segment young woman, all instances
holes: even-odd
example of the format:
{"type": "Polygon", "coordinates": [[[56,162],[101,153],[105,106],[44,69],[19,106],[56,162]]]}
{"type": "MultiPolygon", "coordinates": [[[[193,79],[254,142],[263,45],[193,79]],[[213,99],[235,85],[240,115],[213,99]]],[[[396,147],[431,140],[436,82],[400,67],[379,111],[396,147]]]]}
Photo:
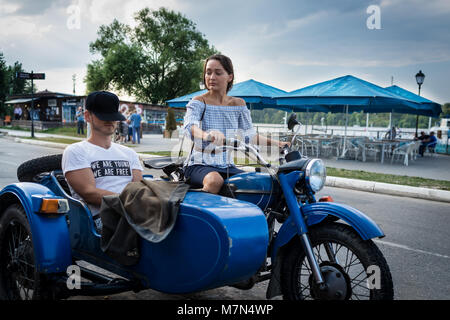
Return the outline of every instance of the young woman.
{"type": "Polygon", "coordinates": [[[234,138],[239,135],[244,138],[246,142],[251,142],[256,144],[284,146],[288,142],[282,142],[267,138],[256,134],[253,128],[250,112],[247,108],[245,100],[227,95],[233,84],[234,78],[234,72],[231,60],[223,55],[214,55],[205,60],[203,75],[204,86],[209,90],[204,94],[196,97],[188,103],[186,115],[184,121],[184,127],[187,133],[194,142],[194,147],[190,158],[186,160],[185,175],[190,184],[203,187],[203,191],[217,194],[220,190],[226,177],[243,172],[235,166],[227,151],[215,153],[208,151],[210,142],[221,146],[226,138],[234,138]]]}

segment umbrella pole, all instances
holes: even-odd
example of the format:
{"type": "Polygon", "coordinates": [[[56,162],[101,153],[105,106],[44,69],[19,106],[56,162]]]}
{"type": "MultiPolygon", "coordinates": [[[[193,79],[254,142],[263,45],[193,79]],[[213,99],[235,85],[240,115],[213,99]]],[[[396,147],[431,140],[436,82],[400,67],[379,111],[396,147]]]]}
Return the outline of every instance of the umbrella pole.
{"type": "Polygon", "coordinates": [[[419,119],[419,115],[417,115],[416,120],[416,125],[415,136],[418,137],[418,127],[419,119]]]}
{"type": "Polygon", "coordinates": [[[369,136],[368,132],[369,122],[369,113],[366,113],[366,136],[369,136]]]}
{"type": "Polygon", "coordinates": [[[348,105],[346,105],[346,109],[345,126],[344,135],[343,148],[341,156],[342,158],[346,156],[345,155],[347,151],[346,144],[347,131],[348,121],[348,105]]]}

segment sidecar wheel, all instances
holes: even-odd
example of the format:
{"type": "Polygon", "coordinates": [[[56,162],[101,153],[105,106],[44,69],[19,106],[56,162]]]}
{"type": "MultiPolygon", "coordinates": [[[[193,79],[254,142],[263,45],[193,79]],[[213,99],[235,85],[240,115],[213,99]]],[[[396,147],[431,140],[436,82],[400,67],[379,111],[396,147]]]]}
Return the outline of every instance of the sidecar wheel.
{"type": "MultiPolygon", "coordinates": [[[[393,286],[391,273],[383,255],[376,245],[371,240],[363,241],[351,227],[340,223],[329,223],[309,229],[309,235],[314,254],[322,270],[327,269],[344,275],[345,284],[340,284],[346,288],[345,293],[340,299],[359,300],[393,300],[393,286]],[[332,260],[333,254],[336,259],[332,260]],[[380,273],[375,274],[373,270],[380,273]],[[376,277],[376,282],[372,281],[376,277]]],[[[281,285],[283,298],[289,300],[306,300],[319,299],[310,266],[304,252],[299,238],[296,238],[288,245],[281,271],[281,285]]]]}
{"type": "Polygon", "coordinates": [[[15,204],[7,208],[0,218],[0,299],[5,300],[39,300],[49,298],[45,293],[41,284],[40,276],[36,269],[32,239],[30,227],[23,209],[20,205],[15,204]]]}

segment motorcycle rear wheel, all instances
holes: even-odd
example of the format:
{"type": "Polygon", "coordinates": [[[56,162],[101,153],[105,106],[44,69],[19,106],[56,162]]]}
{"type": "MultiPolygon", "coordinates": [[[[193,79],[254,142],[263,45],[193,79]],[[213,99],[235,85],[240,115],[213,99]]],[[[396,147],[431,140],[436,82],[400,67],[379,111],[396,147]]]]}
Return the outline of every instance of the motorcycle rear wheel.
{"type": "MultiPolygon", "coordinates": [[[[388,265],[383,255],[376,245],[370,240],[363,241],[355,230],[348,226],[340,223],[328,223],[309,229],[309,235],[314,254],[321,268],[327,266],[343,272],[348,283],[346,300],[392,300],[394,296],[392,278],[388,265]],[[330,254],[330,247],[333,252],[330,254]]],[[[281,286],[284,300],[311,300],[318,299],[315,288],[312,288],[314,278],[308,262],[299,239],[290,243],[282,265],[281,280],[281,286]]]]}

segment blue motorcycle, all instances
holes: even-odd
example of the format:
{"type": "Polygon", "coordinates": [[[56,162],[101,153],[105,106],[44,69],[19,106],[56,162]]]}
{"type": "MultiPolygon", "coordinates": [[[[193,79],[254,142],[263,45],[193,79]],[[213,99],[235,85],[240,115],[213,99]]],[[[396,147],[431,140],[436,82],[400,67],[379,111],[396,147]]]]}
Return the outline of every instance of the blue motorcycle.
{"type": "MultiPolygon", "coordinates": [[[[183,294],[226,286],[249,290],[258,282],[269,281],[266,298],[282,295],[284,299],[298,300],[309,299],[328,300],[393,299],[393,284],[388,265],[383,255],[371,239],[384,237],[383,231],[368,217],[354,208],[333,202],[330,197],[315,198],[315,194],[323,188],[326,177],[326,168],[321,160],[302,157],[298,151],[285,149],[279,167],[273,167],[263,159],[256,148],[237,140],[230,140],[223,148],[241,151],[254,155],[262,166],[253,172],[240,173],[226,180],[221,193],[216,195],[191,189],[181,203],[174,228],[163,241],[156,243],[141,239],[139,262],[131,266],[122,265],[104,253],[100,246],[101,235],[96,228],[90,211],[85,203],[72,198],[60,167],[61,155],[49,156],[24,162],[18,169],[19,183],[10,184],[0,191],[0,299],[59,299],[79,295],[103,295],[151,288],[166,293],[183,294]]],[[[169,180],[182,180],[182,164],[169,158],[144,161],[146,167],[164,170],[169,180]]],[[[288,125],[291,130],[298,126],[295,116],[291,116],[288,125]]]]}

